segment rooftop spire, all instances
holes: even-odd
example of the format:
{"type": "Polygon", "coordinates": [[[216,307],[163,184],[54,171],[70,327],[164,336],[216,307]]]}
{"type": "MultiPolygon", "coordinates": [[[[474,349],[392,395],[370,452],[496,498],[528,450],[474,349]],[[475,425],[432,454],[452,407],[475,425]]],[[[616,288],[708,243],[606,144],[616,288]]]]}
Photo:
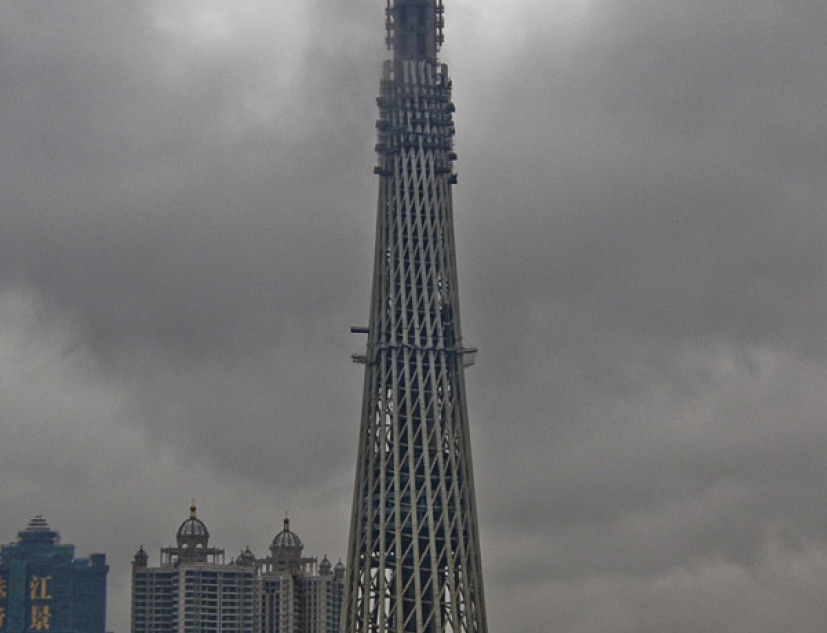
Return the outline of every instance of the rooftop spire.
{"type": "Polygon", "coordinates": [[[444,8],[441,0],[387,0],[386,19],[388,49],[393,49],[395,61],[412,60],[428,60],[435,61],[437,52],[443,41],[444,8]]]}
{"type": "Polygon", "coordinates": [[[21,543],[59,543],[59,536],[57,532],[52,530],[45,518],[40,515],[36,515],[29,523],[27,528],[23,531],[17,533],[21,543]]]}

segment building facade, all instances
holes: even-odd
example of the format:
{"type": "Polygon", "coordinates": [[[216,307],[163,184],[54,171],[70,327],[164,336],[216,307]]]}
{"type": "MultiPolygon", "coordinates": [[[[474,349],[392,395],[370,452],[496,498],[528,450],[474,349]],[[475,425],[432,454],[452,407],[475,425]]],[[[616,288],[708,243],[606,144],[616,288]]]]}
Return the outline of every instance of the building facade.
{"type": "Polygon", "coordinates": [[[275,536],[270,546],[268,556],[258,561],[261,623],[260,633],[339,633],[340,616],[344,592],[344,566],[340,561],[334,568],[325,555],[320,564],[317,559],[303,556],[303,542],[289,527],[289,519],[285,518],[283,530],[275,536]]]}
{"type": "Polygon", "coordinates": [[[132,633],[337,633],[344,590],[344,566],[340,563],[334,568],[326,557],[318,564],[317,559],[304,557],[302,540],[289,529],[289,520],[285,519],[284,528],[271,542],[268,556],[258,559],[248,547],[233,560],[225,563],[224,550],[210,547],[207,526],[197,517],[194,505],[189,518],[180,525],[176,537],[176,546],[161,549],[161,566],[148,567],[148,554],[140,547],[133,561],[132,590],[132,633]]]}
{"type": "Polygon", "coordinates": [[[195,505],[190,508],[190,517],[180,525],[176,534],[176,546],[162,548],[160,567],[148,567],[148,554],[141,547],[134,557],[132,577],[132,633],[255,633],[255,567],[224,563],[224,549],[210,547],[207,527],[196,515],[195,505]]]}
{"type": "Polygon", "coordinates": [[[487,632],[464,374],[477,350],[464,346],[460,324],[451,187],[455,184],[451,87],[447,66],[436,59],[443,37],[443,5],[441,0],[386,0],[387,42],[392,57],[385,62],[380,85],[376,175],[379,179],[375,256],[369,323],[352,331],[367,334],[366,352],[354,355],[354,361],[366,365],[348,554],[343,633],[481,633],[487,632]]]}
{"type": "Polygon", "coordinates": [[[26,529],[18,533],[18,542],[0,547],[0,633],[29,633],[43,631],[54,633],[106,633],[107,566],[105,554],[97,553],[86,559],[75,559],[73,545],[60,543],[59,534],[51,529],[45,519],[38,515],[31,521],[26,529]]]}

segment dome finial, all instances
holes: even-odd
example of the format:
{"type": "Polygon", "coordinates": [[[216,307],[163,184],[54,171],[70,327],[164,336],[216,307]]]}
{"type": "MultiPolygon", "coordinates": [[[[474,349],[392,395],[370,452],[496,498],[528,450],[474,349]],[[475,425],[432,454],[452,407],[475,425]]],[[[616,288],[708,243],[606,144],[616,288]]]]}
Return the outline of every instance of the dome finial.
{"type": "Polygon", "coordinates": [[[196,518],[196,505],[194,497],[191,501],[190,510],[190,518],[196,518]]]}

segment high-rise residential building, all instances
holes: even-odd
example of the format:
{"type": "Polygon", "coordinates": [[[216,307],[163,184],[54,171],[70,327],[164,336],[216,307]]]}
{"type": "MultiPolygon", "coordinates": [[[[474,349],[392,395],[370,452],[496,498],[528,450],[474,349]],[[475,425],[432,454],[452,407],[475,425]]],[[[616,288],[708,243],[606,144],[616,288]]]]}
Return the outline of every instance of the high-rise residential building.
{"type": "Polygon", "coordinates": [[[132,633],[339,633],[339,619],[344,591],[344,566],[340,561],[334,568],[326,556],[320,564],[316,558],[303,557],[303,542],[290,528],[288,518],[284,522],[284,529],[273,538],[266,557],[258,559],[248,547],[233,560],[225,563],[223,550],[209,547],[209,532],[192,506],[190,516],[178,529],[175,547],[162,548],[160,567],[148,567],[148,556],[141,546],[133,560],[132,633]]]}
{"type": "Polygon", "coordinates": [[[190,508],[190,517],[179,526],[176,536],[176,546],[162,548],[160,567],[148,567],[148,554],[141,547],[134,557],[132,575],[132,633],[255,633],[255,591],[256,575],[255,568],[242,564],[224,564],[224,549],[210,547],[207,527],[196,515],[195,505],[190,508]]]}
{"type": "Polygon", "coordinates": [[[268,556],[258,561],[260,595],[261,633],[339,633],[340,615],[344,591],[344,566],[340,561],[334,568],[325,555],[320,564],[317,559],[302,556],[303,544],[300,538],[290,530],[289,519],[285,518],[283,530],[275,536],[270,546],[268,556]]]}
{"type": "Polygon", "coordinates": [[[379,177],[378,213],[372,295],[368,325],[352,331],[367,334],[367,347],[353,359],[366,366],[347,566],[346,593],[342,633],[485,633],[487,629],[464,376],[476,350],[464,346],[460,325],[451,188],[455,184],[451,84],[446,66],[436,58],[443,39],[443,5],[441,0],[387,0],[387,44],[393,55],[384,65],[380,86],[376,173],[379,177]]]}
{"type": "Polygon", "coordinates": [[[18,533],[18,542],[0,547],[0,633],[29,633],[43,631],[54,633],[106,633],[107,564],[104,553],[93,554],[87,559],[75,559],[73,545],[61,544],[58,532],[52,530],[45,519],[38,515],[31,521],[26,529],[18,533]]]}

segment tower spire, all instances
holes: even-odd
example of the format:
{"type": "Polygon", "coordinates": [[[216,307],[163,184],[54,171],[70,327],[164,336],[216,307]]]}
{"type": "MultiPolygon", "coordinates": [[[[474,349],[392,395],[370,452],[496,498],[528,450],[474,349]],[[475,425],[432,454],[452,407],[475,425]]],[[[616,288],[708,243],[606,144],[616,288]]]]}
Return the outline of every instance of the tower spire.
{"type": "Polygon", "coordinates": [[[398,62],[404,60],[425,60],[436,61],[437,53],[443,41],[444,11],[442,0],[387,0],[386,20],[388,48],[393,50],[394,60],[398,62]]]}
{"type": "Polygon", "coordinates": [[[379,99],[378,152],[379,198],[373,284],[368,328],[353,329],[368,336],[365,354],[354,355],[354,361],[366,365],[347,567],[346,594],[342,617],[342,633],[483,633],[487,631],[463,369],[476,351],[464,347],[461,332],[452,210],[454,110],[447,67],[437,62],[436,54],[442,39],[442,0],[387,0],[388,44],[394,58],[385,62],[379,99]]]}

